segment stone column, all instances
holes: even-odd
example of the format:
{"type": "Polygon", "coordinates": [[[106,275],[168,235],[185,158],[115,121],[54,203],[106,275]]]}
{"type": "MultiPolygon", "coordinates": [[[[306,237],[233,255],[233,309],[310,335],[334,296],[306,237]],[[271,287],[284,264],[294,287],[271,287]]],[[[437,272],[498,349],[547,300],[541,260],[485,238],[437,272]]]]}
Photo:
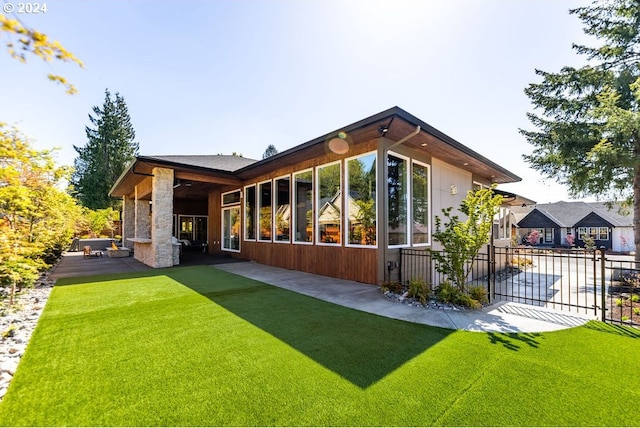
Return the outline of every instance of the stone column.
{"type": "Polygon", "coordinates": [[[154,267],[169,267],[173,266],[173,251],[172,236],[173,214],[173,187],[174,175],[172,169],[155,167],[152,171],[153,176],[152,181],[152,195],[151,228],[152,250],[154,261],[154,267]]]}
{"type": "Polygon", "coordinates": [[[134,233],[136,238],[150,238],[149,233],[149,228],[150,224],[149,222],[150,206],[149,201],[145,200],[138,199],[137,194],[137,188],[136,186],[135,209],[135,228],[134,233]]]}
{"type": "Polygon", "coordinates": [[[135,200],[124,195],[123,199],[122,216],[123,225],[122,223],[122,245],[129,248],[133,248],[133,243],[127,241],[127,239],[135,237],[135,200]]]}

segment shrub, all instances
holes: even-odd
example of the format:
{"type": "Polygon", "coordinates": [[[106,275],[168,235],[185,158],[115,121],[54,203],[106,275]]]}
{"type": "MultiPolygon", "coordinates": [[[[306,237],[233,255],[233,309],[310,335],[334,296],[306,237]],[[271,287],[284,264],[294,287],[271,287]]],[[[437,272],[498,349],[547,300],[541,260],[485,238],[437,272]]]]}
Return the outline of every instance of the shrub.
{"type": "Polygon", "coordinates": [[[439,301],[447,303],[455,303],[459,300],[462,293],[458,288],[453,286],[449,281],[444,281],[437,287],[436,292],[436,297],[439,301]]]}
{"type": "Polygon", "coordinates": [[[385,291],[389,291],[395,293],[400,294],[404,292],[404,287],[397,281],[384,281],[381,286],[382,290],[385,291]]]}
{"type": "Polygon", "coordinates": [[[418,298],[423,305],[424,305],[431,296],[432,292],[430,285],[425,281],[421,279],[412,278],[409,284],[408,297],[418,298]]]}
{"type": "Polygon", "coordinates": [[[469,297],[482,305],[488,303],[488,297],[487,290],[482,286],[473,286],[469,288],[469,297]]]}
{"type": "Polygon", "coordinates": [[[623,299],[619,298],[618,297],[615,301],[616,306],[618,307],[622,307],[623,305],[623,299]]]}
{"type": "Polygon", "coordinates": [[[640,296],[636,294],[633,294],[631,297],[631,301],[634,302],[639,302],[640,300],[640,296]]]}
{"type": "Polygon", "coordinates": [[[636,307],[633,308],[633,313],[636,315],[640,315],[640,308],[636,307]]]}
{"type": "Polygon", "coordinates": [[[532,259],[525,257],[522,256],[512,257],[511,264],[512,266],[517,267],[523,269],[533,266],[533,262],[532,259]]]}

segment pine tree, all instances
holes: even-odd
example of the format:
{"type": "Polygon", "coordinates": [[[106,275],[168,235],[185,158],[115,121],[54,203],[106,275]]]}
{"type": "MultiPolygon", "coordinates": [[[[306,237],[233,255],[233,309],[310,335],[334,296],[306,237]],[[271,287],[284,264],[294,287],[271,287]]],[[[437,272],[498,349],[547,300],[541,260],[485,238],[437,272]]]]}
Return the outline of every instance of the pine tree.
{"type": "Polygon", "coordinates": [[[266,149],[262,156],[262,159],[266,159],[277,154],[278,154],[278,150],[276,148],[273,144],[270,144],[266,149]]]}
{"type": "Polygon", "coordinates": [[[124,98],[117,92],[114,100],[107,88],[102,107],[94,106],[89,117],[92,127],[86,126],[87,144],[83,147],[73,146],[78,154],[74,162],[75,170],[72,179],[72,186],[74,194],[81,204],[91,209],[102,209],[110,207],[116,207],[118,202],[110,199],[108,195],[109,191],[129,162],[137,156],[139,147],[138,143],[134,142],[135,134],[124,98]]]}
{"type": "Polygon", "coordinates": [[[571,14],[577,15],[584,25],[584,32],[602,43],[600,47],[572,46],[578,54],[586,56],[587,64],[581,68],[565,67],[555,74],[536,69],[536,74],[542,77],[542,82],[531,84],[524,90],[538,112],[527,114],[536,131],[520,131],[535,148],[532,154],[523,157],[534,168],[567,185],[572,196],[594,195],[601,199],[624,201],[628,207],[633,205],[636,253],[636,259],[640,261],[640,3],[636,0],[599,0],[588,6],[570,10],[571,14]]]}

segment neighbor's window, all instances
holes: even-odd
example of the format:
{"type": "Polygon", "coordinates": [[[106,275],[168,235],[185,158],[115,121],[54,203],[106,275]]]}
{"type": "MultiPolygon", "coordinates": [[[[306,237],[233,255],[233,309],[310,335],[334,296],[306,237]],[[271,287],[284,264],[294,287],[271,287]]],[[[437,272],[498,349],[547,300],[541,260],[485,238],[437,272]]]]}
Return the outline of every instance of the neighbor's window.
{"type": "Polygon", "coordinates": [[[338,162],[322,166],[317,168],[317,228],[317,240],[318,244],[339,245],[341,242],[341,224],[342,206],[341,183],[341,164],[338,162]]]}
{"type": "Polygon", "coordinates": [[[608,240],[609,238],[609,231],[608,227],[600,227],[599,230],[598,236],[598,240],[608,240]]]}
{"type": "Polygon", "coordinates": [[[377,227],[376,218],[377,214],[376,199],[376,153],[374,152],[346,160],[348,196],[346,203],[348,216],[348,244],[354,245],[375,246],[377,241],[377,227]]]}
{"type": "Polygon", "coordinates": [[[244,206],[245,216],[244,239],[247,240],[256,240],[256,185],[245,186],[245,195],[244,206]]]}
{"type": "Polygon", "coordinates": [[[408,169],[408,159],[396,155],[389,154],[387,158],[387,178],[388,200],[388,240],[389,246],[408,245],[408,223],[407,219],[408,209],[408,181],[407,177],[408,169]]]}
{"type": "Polygon", "coordinates": [[[412,165],[412,210],[413,214],[412,231],[412,242],[414,245],[429,244],[430,206],[429,194],[430,184],[430,171],[428,165],[414,161],[412,165]]]}
{"type": "Polygon", "coordinates": [[[301,243],[311,243],[313,239],[313,174],[312,170],[306,170],[293,175],[294,190],[293,188],[294,205],[293,226],[295,231],[294,236],[294,242],[301,243]]]}
{"type": "Polygon", "coordinates": [[[272,232],[272,185],[271,180],[267,182],[263,182],[258,184],[258,196],[259,210],[258,208],[259,216],[259,240],[264,241],[270,241],[272,232]]]}
{"type": "Polygon", "coordinates": [[[290,220],[291,216],[290,197],[290,178],[288,176],[276,179],[274,192],[275,200],[275,241],[280,242],[290,242],[290,220]]]}

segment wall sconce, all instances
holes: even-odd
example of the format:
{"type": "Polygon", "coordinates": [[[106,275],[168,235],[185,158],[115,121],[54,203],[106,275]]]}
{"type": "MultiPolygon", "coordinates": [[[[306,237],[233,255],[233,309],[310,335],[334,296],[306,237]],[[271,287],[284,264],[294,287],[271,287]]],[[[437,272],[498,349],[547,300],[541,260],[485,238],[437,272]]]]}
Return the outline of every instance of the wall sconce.
{"type": "Polygon", "coordinates": [[[453,184],[450,187],[450,194],[453,195],[457,195],[458,191],[457,186],[453,184]]]}

